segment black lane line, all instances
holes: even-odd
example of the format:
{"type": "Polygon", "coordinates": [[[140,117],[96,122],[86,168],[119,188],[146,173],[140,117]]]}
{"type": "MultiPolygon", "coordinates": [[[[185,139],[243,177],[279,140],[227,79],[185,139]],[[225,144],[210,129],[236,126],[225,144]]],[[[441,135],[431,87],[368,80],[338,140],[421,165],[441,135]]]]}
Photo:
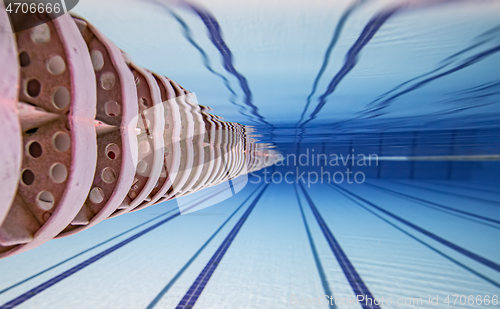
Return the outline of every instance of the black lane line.
{"type": "Polygon", "coordinates": [[[300,125],[303,127],[308,123],[315,119],[318,114],[327,102],[327,98],[334,92],[340,83],[358,63],[359,55],[363,49],[372,39],[385,23],[395,14],[399,11],[402,6],[397,6],[390,9],[382,11],[375,16],[368,22],[356,41],[346,54],[343,66],[333,78],[328,86],[326,91],[319,97],[317,105],[307,120],[300,125]]]}
{"type": "Polygon", "coordinates": [[[226,225],[236,214],[248,201],[263,185],[260,185],[255,189],[227,219],[212,235],[189,260],[176,274],[168,283],[157,295],[150,303],[145,309],[151,309],[155,307],[161,299],[169,290],[182,275],[187,269],[195,260],[199,255],[218,234],[226,225]]]}
{"type": "Polygon", "coordinates": [[[364,282],[335,238],[320,214],[312,200],[301,183],[299,181],[299,184],[306,199],[331,249],[343,271],[358,300],[361,295],[363,300],[359,302],[363,309],[380,309],[381,307],[373,303],[375,299],[364,282]]]}
{"type": "Polygon", "coordinates": [[[471,183],[474,185],[486,186],[494,190],[497,190],[494,192],[500,192],[500,185],[496,183],[485,181],[484,182],[475,180],[475,181],[471,183]]]}
{"type": "Polygon", "coordinates": [[[125,231],[102,242],[93,246],[70,257],[41,271],[8,287],[0,291],[0,294],[4,293],[43,274],[74,259],[82,255],[116,239],[126,234],[143,226],[176,210],[177,206],[175,208],[142,223],[125,231]]]}
{"type": "MultiPolygon", "coordinates": [[[[180,215],[178,209],[176,213],[161,221],[151,226],[113,246],[97,254],[60,274],[48,280],[34,288],[26,292],[1,306],[0,309],[4,309],[13,308],[21,304],[40,293],[75,273],[97,261],[145,234],[157,228],[180,215]]],[[[219,191],[204,199],[204,201],[209,199],[219,194],[219,191]]],[[[198,202],[186,209],[192,209],[202,202],[198,202]]]]}
{"type": "Polygon", "coordinates": [[[385,109],[391,105],[393,101],[402,96],[406,94],[416,90],[434,81],[447,76],[456,72],[464,69],[479,62],[484,60],[493,55],[500,52],[500,45],[496,46],[481,52],[466,59],[456,66],[448,70],[438,74],[429,77],[412,85],[406,89],[401,91],[382,101],[376,104],[374,108],[369,110],[368,112],[379,112],[383,109],[385,109]]]}
{"type": "MultiPolygon", "coordinates": [[[[453,63],[454,59],[462,54],[486,43],[496,37],[491,36],[482,41],[456,53],[440,62],[440,66],[436,69],[407,81],[399,85],[390,91],[383,94],[371,102],[367,104],[367,108],[364,111],[358,112],[359,115],[348,120],[340,121],[336,123],[338,125],[358,119],[369,119],[378,117],[386,113],[382,111],[391,105],[393,101],[402,95],[420,88],[429,83],[440,78],[456,72],[485,59],[495,53],[500,51],[499,46],[477,54],[465,60],[457,66],[442,73],[431,76],[424,80],[418,82],[386,99],[383,99],[400,88],[416,80],[420,79],[437,72],[453,63]]],[[[319,99],[316,108],[307,120],[303,123],[301,127],[315,119],[321,110],[327,102],[327,97],[332,94],[343,79],[356,65],[358,60],[358,55],[365,45],[371,40],[373,36],[388,19],[404,7],[400,6],[391,9],[395,11],[383,11],[373,18],[367,25],[353,47],[349,51],[343,66],[332,80],[324,94],[319,99]],[[354,48],[360,44],[360,48],[354,48]],[[366,30],[367,34],[363,36],[366,30]]],[[[441,3],[452,3],[452,1],[441,1],[441,3]]],[[[483,36],[487,35],[484,32],[483,36]]],[[[441,4],[437,2],[434,4],[441,4]]]]}
{"type": "MultiPolygon", "coordinates": [[[[438,63],[438,67],[432,70],[417,76],[406,81],[398,85],[392,89],[386,92],[371,102],[367,104],[367,107],[375,105],[377,103],[403,87],[411,83],[432,75],[453,64],[459,61],[459,57],[475,49],[488,43],[496,38],[496,35],[487,35],[488,32],[486,32],[476,37],[473,44],[453,54],[442,60],[438,63]]],[[[489,30],[489,32],[493,30],[498,26],[494,28],[489,30]]]]}
{"type": "MultiPolygon", "coordinates": [[[[299,194],[295,182],[294,184],[294,188],[303,221],[311,249],[320,278],[324,291],[325,295],[333,296],[333,294],[327,279],[327,277],[322,264],[315,244],[308,224],[305,215],[302,204],[300,200],[299,194]]],[[[329,307],[333,309],[337,308],[336,304],[329,301],[329,307]]]]}
{"type": "Polygon", "coordinates": [[[388,194],[402,198],[410,201],[415,202],[425,207],[429,207],[443,212],[452,215],[478,223],[483,224],[496,229],[500,229],[500,227],[485,223],[481,221],[469,218],[468,217],[476,218],[482,220],[491,222],[500,225],[500,221],[468,212],[457,209],[450,207],[437,203],[424,199],[419,198],[414,196],[399,192],[389,189],[373,184],[365,182],[364,184],[371,186],[380,190],[386,191],[388,194]],[[458,213],[462,215],[460,215],[449,213],[449,211],[458,213]]]}
{"type": "Polygon", "coordinates": [[[461,267],[474,275],[484,280],[498,288],[500,288],[500,283],[497,282],[485,276],[446,254],[430,245],[419,238],[413,235],[384,218],[359,202],[359,201],[348,195],[334,186],[331,187],[345,197],[357,205],[391,226],[433,251],[442,256],[448,260],[461,267]]]}
{"type": "Polygon", "coordinates": [[[299,149],[302,142],[303,138],[305,134],[305,127],[300,125],[304,118],[306,113],[309,108],[311,101],[312,97],[316,92],[319,82],[325,71],[330,59],[331,53],[338,41],[345,25],[347,21],[354,11],[358,9],[367,0],[357,0],[350,5],[344,12],[340,18],[336,26],[332,37],[329,45],[325,53],[322,65],[313,83],[312,89],[306,100],[306,104],[301,114],[299,121],[295,124],[295,128],[296,136],[298,136],[299,142],[298,140],[299,149]],[[297,133],[298,129],[300,131],[297,133]]]}
{"type": "Polygon", "coordinates": [[[176,309],[189,309],[193,307],[222,259],[243,225],[270,184],[266,184],[263,189],[253,201],[223,242],[194,282],[176,307],[176,309]]]}
{"type": "Polygon", "coordinates": [[[245,113],[244,114],[245,106],[240,105],[235,101],[239,98],[237,94],[232,88],[230,82],[224,75],[218,72],[213,68],[209,57],[207,53],[200,45],[196,43],[191,29],[188,25],[186,21],[184,20],[166,5],[158,2],[153,2],[158,5],[159,5],[169,12],[180,25],[182,29],[184,38],[200,53],[202,60],[203,66],[211,73],[216,76],[220,78],[228,91],[229,91],[231,95],[229,99],[230,103],[238,107],[240,114],[248,118],[255,123],[257,121],[251,116],[245,113]]]}
{"type": "Polygon", "coordinates": [[[429,181],[431,182],[439,185],[457,188],[462,188],[474,191],[481,191],[494,194],[499,194],[499,191],[497,190],[491,190],[484,188],[478,188],[476,187],[463,185],[455,183],[442,183],[438,181],[429,181]]]}
{"type": "Polygon", "coordinates": [[[468,257],[492,269],[500,272],[500,265],[494,262],[479,255],[457,245],[429,231],[406,220],[388,211],[383,208],[378,206],[371,202],[339,186],[335,187],[362,201],[368,205],[386,214],[400,222],[404,224],[438,242],[468,257]]]}
{"type": "MultiPolygon", "coordinates": [[[[122,236],[143,226],[164,216],[176,210],[178,208],[177,206],[172,209],[151,219],[144,222],[123,232],[108,239],[85,250],[78,253],[66,259],[43,270],[10,286],[0,291],[0,295],[14,288],[35,278],[70,261],[80,256],[112,241],[122,236]]],[[[193,200],[193,202],[197,202],[204,198],[208,199],[213,196],[206,197],[201,195],[199,198],[193,200]]],[[[220,190],[219,193],[225,190],[220,190]]]]}
{"type": "Polygon", "coordinates": [[[238,81],[242,90],[245,95],[244,103],[251,109],[251,113],[262,123],[274,128],[269,122],[267,122],[263,116],[259,114],[258,108],[253,103],[253,95],[250,89],[247,79],[235,68],[233,59],[234,57],[232,52],[224,40],[221,27],[216,18],[213,14],[197,5],[188,2],[183,0],[182,2],[196,13],[203,22],[209,33],[209,38],[221,55],[223,62],[223,66],[226,71],[234,76],[238,81]]]}
{"type": "Polygon", "coordinates": [[[354,11],[360,7],[366,0],[359,0],[352,3],[343,13],[335,27],[335,29],[329,45],[326,50],[324,57],[323,62],[319,71],[313,83],[312,89],[306,100],[306,104],[299,120],[296,125],[297,126],[302,122],[309,107],[311,102],[311,100],[317,89],[319,82],[325,71],[327,66],[328,66],[332,51],[336,45],[347,21],[354,11]]]}
{"type": "Polygon", "coordinates": [[[402,185],[407,186],[418,188],[433,192],[449,195],[466,198],[469,199],[476,201],[481,201],[492,204],[499,205],[500,201],[495,201],[487,199],[480,198],[467,195],[460,194],[434,189],[417,185],[404,183],[405,182],[395,181],[389,181],[391,182],[402,185]]]}
{"type": "Polygon", "coordinates": [[[208,71],[222,80],[225,86],[231,94],[230,102],[242,109],[242,106],[240,106],[234,101],[237,97],[236,92],[232,88],[229,81],[225,76],[213,69],[208,55],[205,51],[194,39],[193,34],[190,28],[186,22],[178,15],[167,7],[165,5],[164,7],[174,18],[180,25],[183,31],[183,35],[186,39],[201,55],[203,64],[208,71]]]}

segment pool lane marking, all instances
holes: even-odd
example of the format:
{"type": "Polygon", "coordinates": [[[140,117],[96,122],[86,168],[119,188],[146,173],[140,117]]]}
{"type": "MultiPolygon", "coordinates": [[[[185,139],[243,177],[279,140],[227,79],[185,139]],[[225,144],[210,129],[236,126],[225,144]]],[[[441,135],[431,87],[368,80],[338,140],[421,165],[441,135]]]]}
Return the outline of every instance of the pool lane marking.
{"type": "Polygon", "coordinates": [[[270,184],[266,184],[262,191],[258,194],[246,211],[219,247],[187,292],[176,307],[176,309],[187,309],[192,308],[203,291],[208,282],[222,259],[243,225],[270,184]]]}
{"type": "MultiPolygon", "coordinates": [[[[180,215],[178,209],[176,213],[161,221],[153,225],[109,248],[101,252],[82,262],[58,275],[33,288],[1,306],[0,309],[4,309],[13,308],[21,304],[70,276],[75,273],[97,261],[120,248],[126,245],[136,239],[159,227],[180,215]]],[[[202,202],[207,200],[219,194],[219,190],[202,201],[195,203],[187,209],[195,207],[202,202]]]]}
{"type": "Polygon", "coordinates": [[[390,182],[405,186],[408,186],[425,190],[442,194],[449,195],[466,198],[471,200],[480,201],[491,204],[499,205],[500,203],[499,201],[495,201],[487,199],[475,197],[473,196],[455,193],[439,190],[425,187],[417,185],[411,184],[406,183],[398,181],[390,181],[390,182]]]}
{"type": "Polygon", "coordinates": [[[363,309],[380,309],[381,307],[373,303],[375,299],[356,270],[330,230],[307,192],[300,181],[299,184],[302,190],[303,194],[307,201],[332,251],[343,271],[358,300],[361,295],[364,300],[359,302],[363,309]],[[372,304],[368,304],[368,299],[370,299],[372,304]]]}
{"type": "Polygon", "coordinates": [[[332,37],[323,57],[323,61],[319,71],[316,76],[311,90],[306,100],[306,105],[305,105],[299,120],[295,126],[298,127],[303,120],[307,111],[308,110],[313,96],[316,92],[320,81],[330,61],[331,55],[333,50],[336,46],[347,22],[350,17],[357,10],[367,1],[364,0],[354,1],[349,7],[347,7],[340,17],[334,29],[332,37]]]}
{"type": "MultiPolygon", "coordinates": [[[[434,183],[441,186],[456,188],[461,188],[473,191],[481,191],[494,194],[499,194],[499,192],[494,190],[490,190],[485,188],[478,188],[473,186],[469,186],[459,184],[455,183],[444,183],[437,181],[430,181],[428,182],[434,183]]],[[[475,184],[473,183],[471,183],[471,185],[475,184]]]]}
{"type": "MultiPolygon", "coordinates": [[[[176,210],[177,206],[174,207],[174,208],[140,224],[127,230],[104,241],[91,247],[76,254],[66,259],[43,270],[10,286],[0,291],[0,295],[12,289],[33,279],[47,272],[68,262],[80,256],[116,239],[126,234],[143,226],[164,216],[176,210]]],[[[204,198],[208,199],[214,196],[205,197],[204,195],[193,200],[193,202],[197,202],[204,198]]],[[[227,189],[226,187],[222,190],[216,192],[220,192],[219,193],[227,189]]]]}
{"type": "Polygon", "coordinates": [[[337,185],[336,187],[350,195],[351,195],[367,204],[368,205],[380,211],[402,223],[415,230],[444,245],[488,267],[496,271],[500,271],[500,265],[490,260],[470,251],[455,244],[425,229],[402,218],[367,200],[337,185]]]}
{"type": "Polygon", "coordinates": [[[82,251],[66,259],[43,270],[35,274],[12,285],[0,291],[0,294],[4,293],[14,288],[35,278],[49,271],[70,261],[82,255],[116,239],[149,223],[176,210],[177,206],[175,208],[168,211],[149,220],[142,223],[108,239],[85,250],[82,251]]]}
{"type": "MultiPolygon", "coordinates": [[[[294,184],[294,190],[296,195],[302,218],[307,235],[311,249],[314,259],[323,287],[325,294],[329,296],[334,296],[329,285],[326,274],[325,272],[315,244],[308,224],[305,215],[302,204],[300,200],[299,194],[295,182],[294,184]]],[[[331,309],[337,308],[336,304],[329,301],[329,305],[331,309]]]]}
{"type": "MultiPolygon", "coordinates": [[[[491,222],[500,225],[500,221],[472,213],[464,211],[447,206],[427,200],[419,198],[414,196],[399,192],[389,189],[373,184],[365,182],[364,184],[371,186],[384,191],[390,192],[391,195],[395,195],[410,200],[416,201],[423,206],[430,207],[422,204],[426,204],[430,205],[440,208],[445,209],[449,211],[454,212],[470,217],[476,218],[482,220],[491,222]]],[[[485,223],[476,220],[472,221],[483,224],[485,223]]],[[[489,226],[498,229],[499,227],[486,224],[489,226]]],[[[463,218],[463,216],[458,216],[463,218]]]]}
{"type": "Polygon", "coordinates": [[[336,191],[360,207],[369,212],[381,220],[423,245],[433,251],[461,267],[473,274],[484,280],[498,288],[500,288],[500,283],[497,282],[483,275],[462,263],[448,255],[430,245],[419,238],[411,234],[388,220],[384,218],[372,210],[360,203],[359,201],[333,186],[331,187],[336,190],[336,191]]]}
{"type": "Polygon", "coordinates": [[[155,307],[161,299],[164,296],[180,277],[194,261],[199,255],[226,225],[236,214],[248,201],[263,185],[260,185],[255,189],[227,219],[212,235],[200,248],[191,258],[177,273],[168,283],[157,295],[146,308],[151,309],[155,307]]]}
{"type": "Polygon", "coordinates": [[[235,77],[238,81],[241,89],[245,95],[244,102],[245,105],[250,108],[250,112],[256,117],[258,121],[274,129],[273,125],[266,121],[264,116],[259,113],[258,108],[253,102],[253,95],[246,77],[235,68],[234,56],[231,50],[224,40],[222,29],[216,17],[209,11],[198,5],[185,0],[180,2],[189,7],[201,20],[205,26],[209,34],[209,39],[222,57],[223,67],[227,72],[235,77]]]}

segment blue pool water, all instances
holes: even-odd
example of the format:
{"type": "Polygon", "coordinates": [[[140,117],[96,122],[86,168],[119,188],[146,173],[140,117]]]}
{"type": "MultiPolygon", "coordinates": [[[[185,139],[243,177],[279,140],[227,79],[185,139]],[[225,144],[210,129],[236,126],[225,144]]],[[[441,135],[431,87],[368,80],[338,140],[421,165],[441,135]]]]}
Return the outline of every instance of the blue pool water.
{"type": "Polygon", "coordinates": [[[272,143],[284,159],[271,168],[234,180],[235,195],[228,184],[201,191],[179,201],[172,201],[109,220],[79,234],[49,242],[39,248],[0,261],[0,308],[258,308],[500,308],[500,67],[500,1],[391,0],[341,1],[309,0],[256,0],[246,1],[208,0],[198,3],[182,1],[82,0],[74,11],[92,22],[140,65],[170,77],[197,95],[198,101],[226,119],[254,126],[261,141],[272,143]],[[178,205],[199,210],[180,216],[178,205]]]}

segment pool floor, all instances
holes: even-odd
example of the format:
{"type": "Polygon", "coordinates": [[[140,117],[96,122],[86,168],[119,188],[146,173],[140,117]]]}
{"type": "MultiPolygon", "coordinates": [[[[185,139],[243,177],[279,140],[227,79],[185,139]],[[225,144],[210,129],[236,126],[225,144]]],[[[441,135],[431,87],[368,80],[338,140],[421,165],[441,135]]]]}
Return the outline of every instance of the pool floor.
{"type": "MultiPolygon", "coordinates": [[[[135,213],[108,220],[93,228],[73,236],[51,241],[40,247],[15,257],[0,260],[0,303],[6,308],[270,308],[428,308],[447,307],[446,300],[462,308],[499,307],[492,304],[479,306],[460,303],[460,296],[491,297],[500,293],[499,256],[498,237],[500,233],[499,184],[459,181],[370,180],[361,185],[299,184],[254,183],[251,178],[245,188],[235,195],[213,206],[185,215],[179,215],[176,201],[164,203],[135,213]],[[379,305],[368,305],[355,299],[375,300],[379,305]]],[[[197,192],[190,204],[209,203],[219,188],[197,192]]]]}

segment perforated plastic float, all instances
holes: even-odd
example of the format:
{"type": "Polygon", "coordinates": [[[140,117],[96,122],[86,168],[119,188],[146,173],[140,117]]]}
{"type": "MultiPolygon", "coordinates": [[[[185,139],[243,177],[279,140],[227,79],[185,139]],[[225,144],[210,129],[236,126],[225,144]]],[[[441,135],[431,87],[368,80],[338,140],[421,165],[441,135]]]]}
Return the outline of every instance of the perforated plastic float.
{"type": "Polygon", "coordinates": [[[206,188],[273,164],[278,158],[277,153],[263,144],[257,144],[251,134],[253,129],[237,123],[226,122],[208,112],[209,108],[197,104],[195,96],[174,81],[138,66],[96,28],[82,18],[67,14],[48,22],[27,30],[19,31],[12,30],[2,2],[0,9],[0,55],[3,65],[0,74],[0,125],[3,145],[0,149],[0,256],[5,257],[31,249],[53,238],[67,236],[88,228],[107,218],[134,211],[206,188]]]}

